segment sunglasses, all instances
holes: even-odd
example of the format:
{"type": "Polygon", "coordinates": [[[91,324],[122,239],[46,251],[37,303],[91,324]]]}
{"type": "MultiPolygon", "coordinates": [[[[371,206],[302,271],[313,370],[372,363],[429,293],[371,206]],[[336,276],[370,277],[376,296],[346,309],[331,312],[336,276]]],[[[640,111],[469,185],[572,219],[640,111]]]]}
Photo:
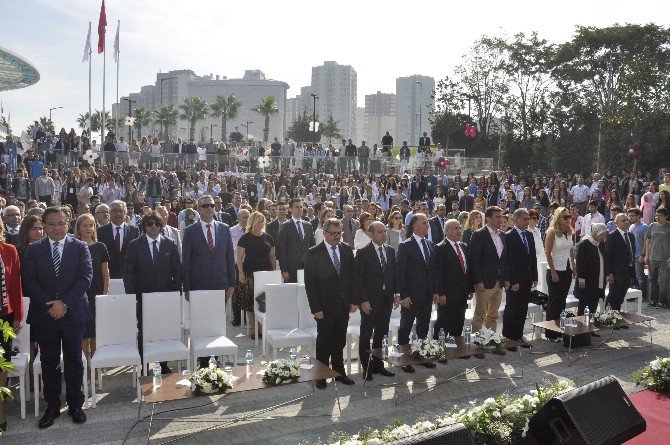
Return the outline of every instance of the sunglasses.
{"type": "Polygon", "coordinates": [[[211,209],[215,208],[215,204],[201,204],[200,207],[205,208],[213,208],[211,209]]]}
{"type": "Polygon", "coordinates": [[[146,228],[147,227],[150,227],[159,226],[159,223],[155,221],[150,220],[145,223],[146,228]]]}

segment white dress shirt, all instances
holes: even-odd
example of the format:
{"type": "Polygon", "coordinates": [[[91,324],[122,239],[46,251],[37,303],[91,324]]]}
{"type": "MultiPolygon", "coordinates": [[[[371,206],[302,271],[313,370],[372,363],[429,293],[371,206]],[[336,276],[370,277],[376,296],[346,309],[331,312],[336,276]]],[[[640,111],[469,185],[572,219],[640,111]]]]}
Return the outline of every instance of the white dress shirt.
{"type": "MultiPolygon", "coordinates": [[[[58,241],[58,246],[57,248],[59,252],[59,256],[62,262],[65,239],[61,239],[63,240],[58,241]]],[[[49,237],[50,247],[53,255],[53,248],[55,243],[57,242],[50,238],[49,237]]]]}
{"type": "Polygon", "coordinates": [[[298,231],[299,235],[300,233],[303,239],[304,239],[305,235],[305,229],[303,224],[303,220],[299,220],[292,217],[291,220],[298,231]],[[300,226],[298,229],[298,225],[300,226]]]}
{"type": "Polygon", "coordinates": [[[341,267],[341,255],[339,247],[339,243],[335,246],[331,246],[330,244],[324,242],[332,262],[335,268],[337,269],[333,254],[333,247],[334,247],[337,252],[337,256],[341,267]]]}
{"type": "Polygon", "coordinates": [[[211,235],[214,247],[215,245],[216,247],[216,239],[214,221],[213,219],[210,223],[203,222],[205,221],[200,220],[199,222],[203,231],[204,237],[207,242],[208,237],[207,233],[208,233],[207,227],[206,227],[209,223],[210,227],[211,235]]]}
{"type": "Polygon", "coordinates": [[[153,255],[153,241],[157,241],[156,245],[159,252],[160,250],[160,245],[162,240],[162,236],[159,234],[157,238],[155,240],[150,237],[147,235],[145,235],[147,239],[149,246],[149,250],[152,260],[154,260],[153,255]]]}
{"type": "Polygon", "coordinates": [[[463,260],[464,268],[464,272],[467,272],[467,267],[468,267],[466,258],[462,248],[461,249],[459,245],[457,251],[456,243],[452,241],[447,238],[446,238],[451,245],[455,252],[457,257],[458,257],[458,253],[460,249],[461,256],[463,260]]]}
{"type": "Polygon", "coordinates": [[[111,223],[112,229],[112,239],[115,240],[117,231],[117,227],[120,229],[119,232],[120,241],[119,246],[120,251],[123,247],[124,239],[125,223],[123,223],[119,226],[117,226],[113,223],[111,223]]]}
{"type": "Polygon", "coordinates": [[[427,261],[423,248],[423,241],[426,239],[414,234],[412,236],[418,244],[420,248],[421,253],[424,259],[424,261],[427,261]]]}

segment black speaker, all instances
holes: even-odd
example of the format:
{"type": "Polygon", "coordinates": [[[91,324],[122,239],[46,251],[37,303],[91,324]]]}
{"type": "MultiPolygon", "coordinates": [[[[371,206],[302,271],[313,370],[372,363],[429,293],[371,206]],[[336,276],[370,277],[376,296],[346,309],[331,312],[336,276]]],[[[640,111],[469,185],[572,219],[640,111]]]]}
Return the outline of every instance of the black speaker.
{"type": "Polygon", "coordinates": [[[646,422],[636,409],[614,377],[610,376],[558,396],[552,399],[536,413],[529,423],[529,433],[534,437],[538,444],[545,445],[610,445],[620,444],[646,431],[646,422]]]}
{"type": "Polygon", "coordinates": [[[462,424],[456,424],[450,426],[431,431],[418,434],[402,439],[388,443],[394,445],[475,445],[475,443],[469,429],[462,424]]]}

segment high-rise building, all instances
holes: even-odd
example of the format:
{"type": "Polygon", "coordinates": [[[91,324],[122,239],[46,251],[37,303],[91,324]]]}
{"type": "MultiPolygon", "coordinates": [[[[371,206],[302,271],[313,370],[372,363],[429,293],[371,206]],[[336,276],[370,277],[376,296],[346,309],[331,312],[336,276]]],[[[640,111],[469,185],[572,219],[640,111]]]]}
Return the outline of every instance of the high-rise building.
{"type": "MultiPolygon", "coordinates": [[[[355,141],[357,140],[356,114],[357,102],[357,72],[349,65],[340,65],[333,61],[325,61],[323,65],[312,68],[312,77],[310,90],[317,95],[316,110],[320,122],[325,122],[331,115],[338,124],[344,138],[350,138],[355,141]]],[[[311,102],[307,110],[311,110],[313,106],[311,102]]]]}
{"type": "Polygon", "coordinates": [[[391,93],[382,93],[378,90],[376,94],[365,95],[365,105],[364,132],[368,145],[372,147],[375,143],[381,146],[381,139],[388,130],[396,142],[396,95],[391,93]]]}
{"type": "MultiPolygon", "coordinates": [[[[365,107],[356,107],[356,131],[357,139],[354,139],[353,142],[356,146],[361,145],[361,140],[366,140],[366,142],[370,142],[365,132],[365,107]]],[[[369,143],[366,145],[371,146],[369,143]]]]}
{"type": "Polygon", "coordinates": [[[396,79],[396,136],[394,136],[394,144],[400,146],[403,141],[407,141],[409,146],[416,146],[423,132],[431,133],[430,122],[430,115],[434,108],[434,103],[433,93],[435,89],[435,81],[433,77],[418,75],[413,75],[406,77],[401,77],[396,79]]]}

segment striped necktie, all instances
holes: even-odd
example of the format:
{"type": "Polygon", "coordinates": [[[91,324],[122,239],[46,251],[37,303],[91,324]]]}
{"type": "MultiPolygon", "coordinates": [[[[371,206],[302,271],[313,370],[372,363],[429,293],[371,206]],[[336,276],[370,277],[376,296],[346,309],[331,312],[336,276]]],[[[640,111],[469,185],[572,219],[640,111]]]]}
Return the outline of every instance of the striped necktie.
{"type": "Polygon", "coordinates": [[[59,242],[55,242],[53,245],[52,254],[54,269],[56,276],[59,276],[61,262],[61,258],[58,246],[59,246],[59,242]]]}

